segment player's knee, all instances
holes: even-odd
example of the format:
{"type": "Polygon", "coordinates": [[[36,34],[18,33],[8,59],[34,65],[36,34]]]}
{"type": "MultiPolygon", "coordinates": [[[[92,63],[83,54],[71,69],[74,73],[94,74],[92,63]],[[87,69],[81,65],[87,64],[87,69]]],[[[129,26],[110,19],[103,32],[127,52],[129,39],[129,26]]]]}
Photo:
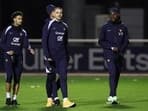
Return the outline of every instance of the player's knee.
{"type": "Polygon", "coordinates": [[[6,82],[9,83],[11,83],[12,79],[12,76],[7,76],[6,78],[6,82]]]}
{"type": "Polygon", "coordinates": [[[20,80],[16,80],[15,79],[14,84],[20,84],[20,80]]]}
{"type": "Polygon", "coordinates": [[[14,78],[14,84],[19,84],[20,82],[20,77],[16,78],[14,78]]]}
{"type": "Polygon", "coordinates": [[[14,84],[20,84],[20,80],[16,80],[18,81],[14,81],[14,84]]]}

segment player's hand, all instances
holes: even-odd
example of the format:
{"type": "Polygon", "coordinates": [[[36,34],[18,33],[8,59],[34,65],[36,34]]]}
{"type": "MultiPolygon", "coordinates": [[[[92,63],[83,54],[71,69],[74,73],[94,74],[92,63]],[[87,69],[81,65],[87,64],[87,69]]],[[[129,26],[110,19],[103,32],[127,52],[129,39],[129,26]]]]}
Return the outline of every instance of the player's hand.
{"type": "Polygon", "coordinates": [[[117,52],[118,52],[118,48],[116,47],[111,47],[112,51],[117,52]]]}
{"type": "Polygon", "coordinates": [[[36,54],[35,53],[34,49],[30,48],[29,50],[32,55],[36,54]]]}
{"type": "Polygon", "coordinates": [[[5,52],[9,55],[14,55],[14,51],[12,50],[5,52]]]}

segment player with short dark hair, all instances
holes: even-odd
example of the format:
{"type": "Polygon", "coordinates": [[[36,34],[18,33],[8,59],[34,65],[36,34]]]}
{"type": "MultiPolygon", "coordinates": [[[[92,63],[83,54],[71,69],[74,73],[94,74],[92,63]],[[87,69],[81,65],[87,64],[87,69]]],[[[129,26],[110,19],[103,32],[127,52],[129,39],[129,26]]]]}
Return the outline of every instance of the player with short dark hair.
{"type": "Polygon", "coordinates": [[[0,43],[4,54],[5,63],[6,79],[6,105],[18,105],[17,101],[17,97],[19,90],[20,84],[20,80],[22,72],[23,66],[22,68],[23,62],[23,58],[22,49],[24,48],[29,50],[31,54],[34,54],[34,50],[31,47],[28,40],[28,36],[26,30],[25,31],[22,27],[23,17],[23,12],[19,11],[16,11],[11,14],[12,24],[5,29],[2,34],[1,37],[0,43]],[[11,95],[11,87],[12,87],[13,91],[12,94],[12,98],[11,95]],[[13,85],[13,86],[11,86],[12,80],[12,79],[14,80],[13,85]]]}
{"type": "Polygon", "coordinates": [[[127,47],[128,43],[128,30],[126,26],[121,22],[120,15],[120,10],[117,8],[111,8],[110,11],[110,19],[101,29],[100,35],[99,38],[99,43],[102,48],[103,48],[104,52],[104,57],[106,64],[107,62],[107,66],[109,73],[109,80],[110,92],[109,96],[107,100],[107,103],[112,104],[118,104],[117,98],[117,94],[116,93],[119,79],[122,65],[123,59],[123,55],[127,47]]]}
{"type": "MultiPolygon", "coordinates": [[[[52,87],[52,96],[54,104],[58,106],[59,104],[60,106],[60,102],[57,92],[59,90],[60,86],[60,79],[58,75],[55,73],[58,73],[56,71],[54,72],[55,74],[52,74],[55,76],[56,80],[57,81],[53,81],[52,86],[50,86],[49,77],[50,73],[54,73],[52,72],[48,72],[46,69],[47,76],[46,85],[47,96],[49,97],[51,89],[52,87]]],[[[54,19],[53,12],[54,8],[55,8],[57,7],[51,4],[49,4],[46,8],[47,13],[49,17],[46,19],[46,22],[48,22],[54,19]]],[[[47,69],[51,68],[55,66],[55,61],[54,63],[51,59],[50,61],[46,59],[45,58],[44,62],[47,69]]]]}
{"type": "MultiPolygon", "coordinates": [[[[51,107],[54,105],[52,97],[52,90],[53,90],[52,86],[53,82],[55,82],[56,77],[55,73],[57,72],[59,74],[60,80],[60,85],[63,97],[63,108],[69,108],[75,106],[75,103],[70,101],[68,98],[67,81],[67,75],[68,57],[69,59],[67,47],[68,37],[67,32],[68,32],[67,28],[68,28],[67,24],[66,24],[61,20],[63,15],[62,8],[58,7],[57,7],[53,9],[51,13],[53,14],[54,18],[54,19],[49,18],[49,19],[45,24],[43,28],[42,40],[42,44],[45,58],[44,56],[45,61],[49,61],[53,62],[54,65],[49,64],[49,62],[47,62],[46,69],[48,85],[48,89],[49,89],[47,92],[48,97],[46,107],[51,107]]],[[[53,86],[56,90],[56,86],[57,85],[53,86]]]]}

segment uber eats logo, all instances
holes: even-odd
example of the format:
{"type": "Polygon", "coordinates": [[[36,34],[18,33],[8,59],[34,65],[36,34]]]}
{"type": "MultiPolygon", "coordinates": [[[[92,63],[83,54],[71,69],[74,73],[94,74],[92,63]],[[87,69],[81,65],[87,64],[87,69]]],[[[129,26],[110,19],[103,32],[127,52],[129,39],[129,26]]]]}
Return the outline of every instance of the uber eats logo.
{"type": "MultiPolygon", "coordinates": [[[[70,50],[71,50],[70,57],[71,55],[70,59],[68,69],[74,71],[99,71],[105,71],[106,69],[106,67],[104,63],[103,50],[100,48],[92,48],[82,47],[80,51],[79,48],[80,47],[71,47],[70,50]]],[[[137,51],[135,51],[135,49],[141,51],[139,50],[141,49],[134,48],[134,49],[130,49],[126,50],[125,54],[124,55],[124,71],[148,71],[148,54],[146,51],[142,51],[137,53],[137,51]]],[[[44,70],[44,64],[43,57],[44,59],[43,50],[40,48],[36,48],[35,51],[36,52],[34,56],[29,57],[27,56],[25,50],[24,53],[24,60],[23,65],[25,70],[32,71],[39,71],[44,70]]]]}

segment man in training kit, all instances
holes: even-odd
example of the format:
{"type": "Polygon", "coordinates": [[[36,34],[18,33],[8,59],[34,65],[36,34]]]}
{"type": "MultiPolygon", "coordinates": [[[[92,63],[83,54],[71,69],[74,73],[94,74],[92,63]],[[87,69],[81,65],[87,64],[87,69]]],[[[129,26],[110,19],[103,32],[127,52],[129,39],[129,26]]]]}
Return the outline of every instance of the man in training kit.
{"type": "Polygon", "coordinates": [[[31,47],[28,40],[28,36],[26,31],[22,28],[23,17],[23,13],[20,11],[16,11],[12,13],[11,17],[12,21],[12,25],[8,26],[3,32],[1,36],[1,38],[0,43],[4,54],[5,62],[6,80],[6,105],[18,105],[17,100],[17,95],[19,91],[20,84],[20,80],[22,72],[23,56],[22,52],[23,48],[28,49],[32,55],[33,53],[34,55],[34,51],[31,47]],[[14,79],[13,88],[13,95],[11,99],[11,85],[12,79],[14,79]]]}
{"type": "MultiPolygon", "coordinates": [[[[49,75],[49,73],[55,73],[54,77],[55,75],[56,81],[53,81],[52,87],[52,96],[54,104],[58,106],[59,104],[60,106],[60,102],[57,92],[59,90],[60,86],[60,80],[58,75],[56,75],[57,72],[56,71],[54,72],[49,72],[50,71],[46,70],[47,76],[49,75]]],[[[47,25],[49,22],[50,21],[54,19],[53,11],[55,7],[56,8],[54,5],[50,4],[46,7],[47,14],[50,16],[46,19],[47,25]]],[[[51,61],[52,60],[49,61],[46,59],[45,58],[44,62],[47,69],[51,68],[54,66],[55,66],[55,62],[51,61]]],[[[47,96],[49,93],[47,92],[51,90],[50,88],[51,88],[48,78],[49,80],[49,77],[48,77],[47,78],[46,82],[46,86],[47,96]]],[[[46,27],[45,25],[45,29],[46,31],[46,27]]],[[[44,29],[43,30],[44,32],[44,29]]]]}
{"type": "Polygon", "coordinates": [[[109,73],[109,80],[110,92],[109,96],[107,100],[107,104],[118,104],[116,91],[117,89],[119,79],[122,65],[123,59],[123,55],[127,47],[129,41],[128,40],[128,30],[126,26],[121,22],[120,15],[120,10],[117,8],[111,8],[110,11],[110,19],[101,29],[101,30],[99,38],[99,43],[102,48],[103,48],[104,52],[104,58],[107,65],[107,66],[109,73]]]}
{"type": "MultiPolygon", "coordinates": [[[[52,107],[54,104],[52,97],[52,93],[55,88],[57,91],[57,85],[55,85],[56,75],[55,73],[57,72],[59,74],[61,91],[62,91],[63,101],[63,105],[62,103],[63,108],[67,108],[74,107],[75,105],[75,103],[70,101],[68,98],[67,81],[67,74],[68,58],[67,41],[68,43],[67,27],[68,29],[67,24],[66,24],[61,20],[63,15],[63,11],[62,8],[58,7],[56,7],[52,9],[51,14],[53,14],[54,18],[54,19],[49,18],[49,19],[45,24],[43,28],[42,40],[42,44],[44,53],[44,60],[46,61],[45,66],[46,64],[46,69],[47,77],[46,86],[48,83],[47,94],[48,97],[46,107],[52,107]],[[50,63],[53,62],[52,64],[50,63]]],[[[55,94],[54,97],[56,97],[55,94]]]]}

